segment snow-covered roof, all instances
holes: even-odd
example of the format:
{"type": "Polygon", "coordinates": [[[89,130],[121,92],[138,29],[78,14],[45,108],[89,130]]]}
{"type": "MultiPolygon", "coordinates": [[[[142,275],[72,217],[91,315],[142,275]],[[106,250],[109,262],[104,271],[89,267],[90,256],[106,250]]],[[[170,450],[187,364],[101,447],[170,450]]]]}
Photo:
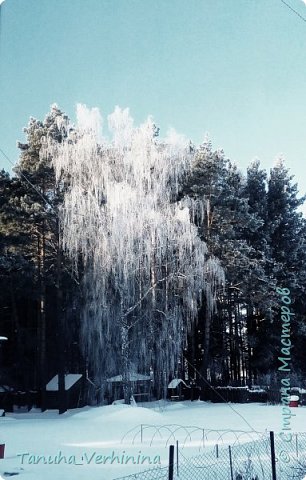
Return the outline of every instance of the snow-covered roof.
{"type": "MultiPolygon", "coordinates": [[[[81,374],[66,374],[65,377],[65,390],[69,390],[82,376],[81,374]]],[[[46,387],[47,392],[48,391],[58,391],[58,375],[55,375],[49,382],[46,387]]]]}
{"type": "MultiPolygon", "coordinates": [[[[151,377],[149,376],[136,373],[131,373],[129,376],[129,381],[138,381],[151,380],[151,377]]],[[[122,382],[123,380],[123,376],[121,375],[116,375],[118,376],[110,377],[111,378],[107,379],[107,382],[113,383],[116,382],[122,382]]]]}
{"type": "Polygon", "coordinates": [[[291,387],[292,392],[293,391],[297,391],[301,394],[305,394],[306,393],[306,389],[305,389],[298,387],[291,387]]]}
{"type": "Polygon", "coordinates": [[[176,378],[174,379],[169,383],[168,387],[169,389],[174,388],[175,388],[181,383],[182,383],[187,387],[189,386],[181,379],[176,378]]]}

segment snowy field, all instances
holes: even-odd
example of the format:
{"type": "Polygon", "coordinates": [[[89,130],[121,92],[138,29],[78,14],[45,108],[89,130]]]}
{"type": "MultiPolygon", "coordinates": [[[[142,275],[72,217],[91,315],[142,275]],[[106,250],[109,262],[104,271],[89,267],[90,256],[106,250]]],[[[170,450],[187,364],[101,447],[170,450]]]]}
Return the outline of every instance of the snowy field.
{"type": "MultiPolygon", "coordinates": [[[[166,466],[168,458],[168,446],[175,438],[184,449],[186,457],[197,455],[203,447],[202,430],[171,427],[158,430],[152,426],[172,425],[201,427],[205,433],[205,450],[216,443],[218,434],[210,430],[231,430],[250,431],[251,427],[258,432],[273,430],[279,433],[282,424],[281,407],[256,404],[214,404],[203,402],[186,402],[177,403],[161,402],[146,404],[145,408],[120,405],[100,407],[88,407],[77,410],[72,410],[60,416],[55,411],[8,414],[0,419],[0,443],[6,443],[5,459],[0,460],[0,475],[4,478],[8,478],[7,473],[19,473],[18,477],[27,480],[82,480],[86,479],[101,480],[110,480],[153,467],[155,462],[166,466]],[[143,465],[133,464],[132,459],[128,460],[128,456],[133,456],[135,461],[141,462],[146,455],[143,465]],[[140,424],[145,425],[142,430],[142,443],[140,424]]],[[[292,430],[296,432],[306,431],[306,407],[300,407],[292,410],[297,415],[291,419],[292,430]]],[[[235,442],[235,433],[223,435],[224,442],[231,443],[235,442]]],[[[250,436],[246,435],[243,439],[250,440],[250,436]]],[[[256,437],[254,431],[251,436],[256,437]]]]}

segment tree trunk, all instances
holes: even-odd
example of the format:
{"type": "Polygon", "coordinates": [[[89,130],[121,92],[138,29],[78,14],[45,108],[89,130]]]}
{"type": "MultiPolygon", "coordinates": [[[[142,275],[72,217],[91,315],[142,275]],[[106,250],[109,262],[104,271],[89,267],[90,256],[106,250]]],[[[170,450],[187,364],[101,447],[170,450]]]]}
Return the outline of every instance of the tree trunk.
{"type": "Polygon", "coordinates": [[[62,258],[59,239],[59,225],[57,220],[57,282],[56,286],[57,320],[57,333],[59,354],[58,359],[58,394],[59,410],[59,414],[65,413],[67,410],[67,402],[65,384],[65,338],[63,301],[62,287],[61,274],[62,258]]]}
{"type": "MultiPolygon", "coordinates": [[[[212,314],[206,307],[205,312],[204,335],[203,344],[204,354],[203,352],[202,369],[202,374],[205,380],[205,385],[204,390],[207,389],[208,370],[209,360],[209,355],[211,335],[211,328],[212,314]]],[[[206,200],[206,242],[209,248],[210,244],[211,230],[212,227],[213,211],[211,208],[211,190],[208,197],[206,200]]]]}
{"type": "Polygon", "coordinates": [[[130,404],[131,394],[130,370],[129,357],[128,329],[126,322],[124,321],[121,326],[121,347],[122,369],[122,373],[123,387],[125,404],[130,404]]]}
{"type": "Polygon", "coordinates": [[[38,237],[38,260],[39,282],[39,334],[38,338],[39,342],[39,360],[40,380],[41,402],[41,409],[43,412],[46,408],[46,382],[47,384],[46,371],[46,295],[45,272],[45,222],[43,221],[42,235],[38,237]]]}

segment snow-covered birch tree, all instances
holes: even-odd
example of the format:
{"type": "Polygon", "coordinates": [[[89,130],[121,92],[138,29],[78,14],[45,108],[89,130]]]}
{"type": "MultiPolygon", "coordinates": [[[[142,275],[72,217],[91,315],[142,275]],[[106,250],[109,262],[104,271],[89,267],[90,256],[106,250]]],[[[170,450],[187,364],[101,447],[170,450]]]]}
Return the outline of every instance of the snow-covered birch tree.
{"type": "Polygon", "coordinates": [[[79,105],[77,110],[78,124],[69,137],[60,144],[46,141],[43,155],[51,154],[58,181],[67,183],[68,187],[61,210],[62,246],[75,261],[76,271],[81,257],[84,268],[83,278],[84,304],[81,333],[82,343],[96,382],[100,384],[111,375],[122,374],[125,387],[125,400],[129,400],[129,377],[134,372],[143,373],[154,372],[154,384],[159,395],[165,393],[169,378],[175,375],[188,330],[196,317],[199,304],[205,295],[208,315],[212,314],[217,287],[224,281],[223,272],[217,259],[209,255],[206,245],[200,238],[192,219],[197,204],[189,196],[177,202],[180,186],[191,167],[192,153],[186,139],[171,131],[165,139],[156,138],[156,129],[151,119],[136,128],[128,111],[117,108],[107,119],[111,138],[103,138],[101,132],[102,119],[98,110],[79,105]]]}

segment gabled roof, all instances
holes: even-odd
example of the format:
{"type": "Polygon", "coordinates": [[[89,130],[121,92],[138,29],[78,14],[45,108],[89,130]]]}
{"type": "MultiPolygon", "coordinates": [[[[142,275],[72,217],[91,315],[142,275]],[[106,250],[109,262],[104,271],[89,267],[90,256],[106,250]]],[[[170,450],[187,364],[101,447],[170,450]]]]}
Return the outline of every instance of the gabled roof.
{"type": "Polygon", "coordinates": [[[189,388],[187,384],[181,379],[176,378],[174,379],[169,383],[168,388],[172,389],[173,388],[177,388],[177,386],[181,383],[182,383],[187,387],[189,388]]]}
{"type": "MultiPolygon", "coordinates": [[[[66,391],[70,389],[82,376],[81,374],[66,374],[65,377],[65,389],[66,391]]],[[[48,383],[46,386],[46,390],[49,391],[58,391],[58,375],[55,375],[48,383]]]]}
{"type": "MultiPolygon", "coordinates": [[[[140,381],[151,380],[151,377],[149,376],[136,373],[131,373],[129,376],[129,381],[131,382],[140,381]]],[[[107,382],[113,383],[116,382],[122,382],[123,380],[123,375],[118,375],[107,379],[107,382]]]]}

